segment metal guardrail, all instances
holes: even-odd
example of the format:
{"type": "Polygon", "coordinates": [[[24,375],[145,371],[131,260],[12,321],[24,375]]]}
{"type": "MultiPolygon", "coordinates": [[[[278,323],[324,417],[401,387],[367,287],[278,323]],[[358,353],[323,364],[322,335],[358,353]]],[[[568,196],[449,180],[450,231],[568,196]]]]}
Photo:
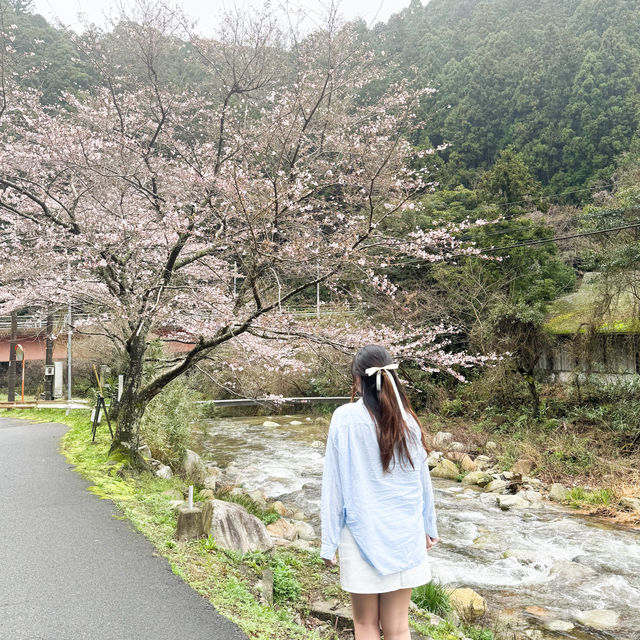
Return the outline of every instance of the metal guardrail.
{"type": "MultiPolygon", "coordinates": [[[[45,329],[47,324],[47,320],[46,316],[36,315],[31,315],[27,316],[17,316],[17,329],[45,329]]],[[[11,316],[0,316],[0,330],[11,330],[11,316]]],[[[67,314],[54,314],[54,326],[60,326],[66,323],[67,314]]],[[[87,319],[91,317],[90,314],[73,314],[73,321],[81,319],[87,319]]]]}
{"type": "Polygon", "coordinates": [[[351,401],[351,397],[293,397],[274,400],[273,398],[259,398],[253,399],[247,398],[215,400],[206,400],[196,401],[196,404],[212,404],[219,407],[233,407],[256,406],[267,404],[335,404],[351,401]]]}

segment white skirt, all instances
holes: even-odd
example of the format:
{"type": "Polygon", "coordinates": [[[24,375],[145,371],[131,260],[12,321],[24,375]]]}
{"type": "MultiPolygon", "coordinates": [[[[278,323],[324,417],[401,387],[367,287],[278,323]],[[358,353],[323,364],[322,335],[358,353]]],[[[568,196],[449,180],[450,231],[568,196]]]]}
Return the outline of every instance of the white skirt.
{"type": "Polygon", "coordinates": [[[348,526],[344,525],[340,531],[339,554],[340,583],[343,590],[352,593],[383,593],[408,588],[413,588],[425,584],[431,580],[431,571],[428,555],[419,566],[386,575],[382,575],[364,559],[348,526]]]}

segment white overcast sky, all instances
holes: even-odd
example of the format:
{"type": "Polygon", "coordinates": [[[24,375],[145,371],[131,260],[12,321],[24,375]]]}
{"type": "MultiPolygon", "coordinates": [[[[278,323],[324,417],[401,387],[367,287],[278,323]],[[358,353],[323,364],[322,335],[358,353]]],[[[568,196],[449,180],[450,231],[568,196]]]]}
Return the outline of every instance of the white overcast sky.
{"type": "MultiPolygon", "coordinates": [[[[114,9],[115,0],[34,0],[35,10],[53,22],[59,20],[77,30],[81,30],[82,20],[79,19],[79,14],[83,14],[86,20],[104,25],[104,16],[114,9]]],[[[394,13],[409,5],[410,0],[342,0],[340,7],[341,14],[347,21],[360,16],[370,24],[380,21],[385,21],[394,13]]],[[[188,16],[198,21],[198,29],[203,35],[212,33],[218,15],[226,9],[230,9],[237,5],[243,6],[247,4],[246,0],[173,0],[170,4],[180,5],[188,16]]],[[[317,13],[323,0],[294,0],[290,4],[298,6],[312,14],[317,13]]],[[[253,4],[262,4],[254,0],[253,4]]],[[[273,2],[274,7],[279,3],[273,2]]]]}

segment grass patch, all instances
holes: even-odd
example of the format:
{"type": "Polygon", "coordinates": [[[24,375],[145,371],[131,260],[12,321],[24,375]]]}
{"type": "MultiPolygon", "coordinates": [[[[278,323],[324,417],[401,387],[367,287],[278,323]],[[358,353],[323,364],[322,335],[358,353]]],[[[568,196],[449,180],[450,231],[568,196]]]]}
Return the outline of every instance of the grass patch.
{"type": "Polygon", "coordinates": [[[452,609],[450,599],[444,587],[439,583],[433,580],[412,590],[411,600],[420,608],[443,617],[452,609]]]}
{"type": "Polygon", "coordinates": [[[585,505],[599,505],[608,506],[615,501],[615,496],[612,490],[604,488],[591,491],[582,487],[574,487],[568,491],[565,498],[572,506],[579,507],[585,505]]]}
{"type": "Polygon", "coordinates": [[[29,419],[34,422],[55,422],[67,424],[70,428],[62,439],[61,449],[68,461],[92,484],[90,490],[101,498],[112,500],[117,507],[169,562],[173,571],[213,604],[220,613],[233,621],[251,638],[258,640],[315,640],[337,637],[332,633],[325,635],[296,623],[296,602],[302,608],[305,602],[300,602],[305,588],[321,586],[323,576],[319,570],[323,563],[318,554],[299,550],[276,550],[271,554],[238,554],[218,549],[213,539],[184,542],[175,541],[176,517],[169,504],[171,497],[163,493],[170,489],[184,490],[184,481],[178,477],[166,480],[147,473],[136,474],[128,472],[123,461],[108,455],[110,440],[106,427],[98,432],[95,444],[91,444],[91,429],[88,410],[73,410],[67,417],[64,410],[30,410],[2,412],[6,416],[29,419]],[[254,583],[259,579],[265,566],[271,566],[274,573],[274,587],[279,603],[273,607],[262,604],[254,591],[254,583]]]}

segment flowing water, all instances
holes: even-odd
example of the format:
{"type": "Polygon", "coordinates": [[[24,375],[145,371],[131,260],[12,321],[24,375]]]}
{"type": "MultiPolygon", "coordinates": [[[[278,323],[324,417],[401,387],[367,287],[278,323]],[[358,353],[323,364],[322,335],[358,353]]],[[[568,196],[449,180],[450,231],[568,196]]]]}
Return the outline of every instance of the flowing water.
{"type": "MultiPolygon", "coordinates": [[[[434,579],[450,586],[467,586],[483,594],[492,609],[530,617],[530,626],[536,626],[536,618],[524,609],[530,606],[542,607],[550,613],[549,619],[573,620],[573,612],[592,609],[613,609],[621,615],[621,626],[609,631],[596,631],[576,623],[573,630],[561,633],[542,630],[545,638],[640,640],[640,531],[605,524],[600,521],[573,513],[571,509],[543,501],[543,508],[501,511],[496,502],[496,494],[484,493],[477,487],[464,487],[456,481],[432,478],[440,542],[429,551],[434,579]],[[502,556],[506,550],[516,550],[510,558],[502,556]]],[[[319,534],[319,508],[324,449],[328,427],[328,420],[298,416],[279,416],[272,418],[261,417],[220,419],[207,422],[201,433],[201,451],[225,470],[225,475],[248,490],[262,489],[271,500],[276,498],[304,510],[319,534]],[[276,422],[278,426],[263,426],[266,420],[276,422]]]]}

